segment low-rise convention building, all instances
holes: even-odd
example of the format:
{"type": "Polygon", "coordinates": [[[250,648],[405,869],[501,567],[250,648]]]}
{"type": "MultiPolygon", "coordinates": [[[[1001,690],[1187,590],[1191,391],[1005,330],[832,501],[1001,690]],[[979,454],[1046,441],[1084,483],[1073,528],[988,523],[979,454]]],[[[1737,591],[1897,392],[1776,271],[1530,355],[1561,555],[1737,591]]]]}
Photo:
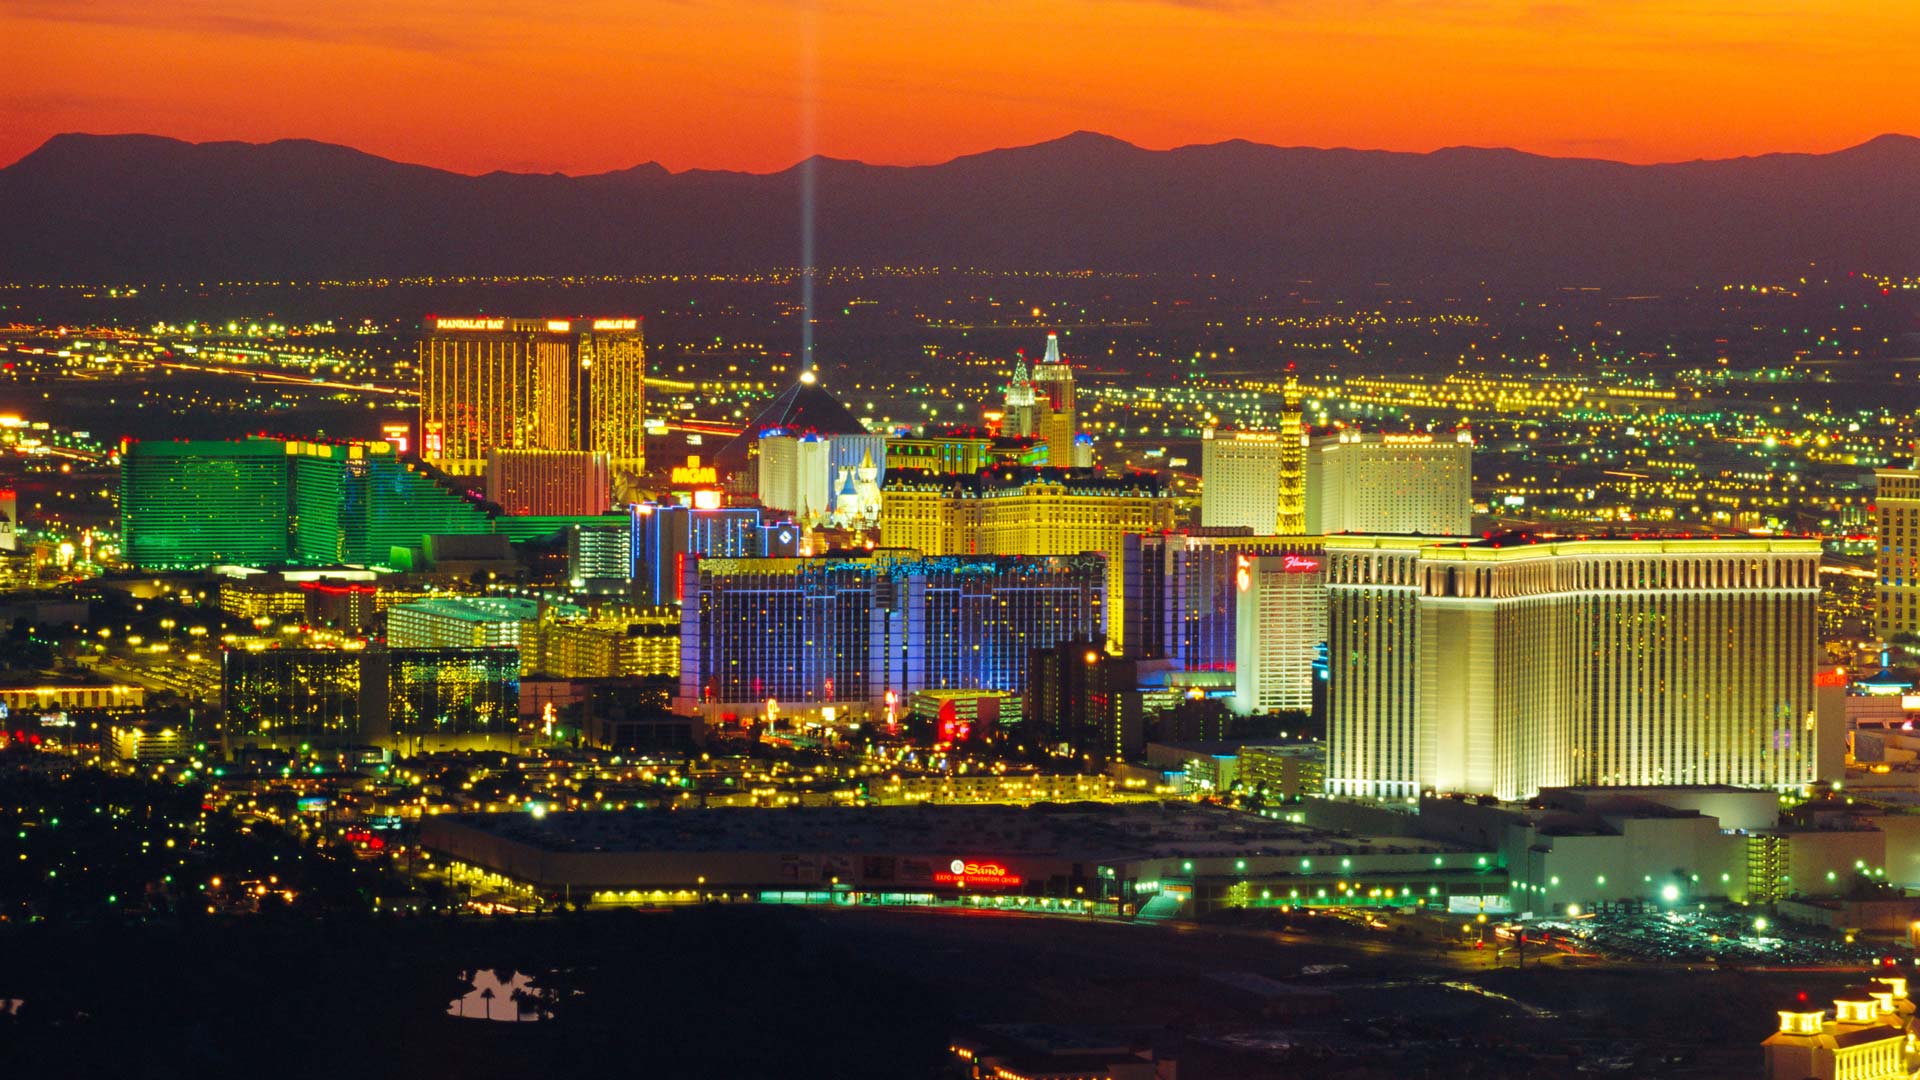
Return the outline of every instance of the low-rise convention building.
{"type": "Polygon", "coordinates": [[[433,816],[423,822],[421,844],[464,868],[549,898],[607,903],[721,899],[808,903],[1008,903],[1120,914],[1196,915],[1220,906],[1365,905],[1480,907],[1505,897],[1508,882],[1495,854],[1462,845],[1404,837],[1354,837],[1220,807],[1170,802],[1137,804],[939,805],[585,813],[532,812],[433,816]]]}

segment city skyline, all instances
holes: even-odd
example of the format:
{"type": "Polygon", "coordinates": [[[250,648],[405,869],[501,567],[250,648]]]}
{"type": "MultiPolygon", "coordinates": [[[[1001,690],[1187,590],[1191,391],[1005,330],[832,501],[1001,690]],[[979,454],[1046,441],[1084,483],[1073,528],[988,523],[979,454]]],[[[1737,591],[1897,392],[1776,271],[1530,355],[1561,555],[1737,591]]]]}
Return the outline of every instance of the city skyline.
{"type": "Polygon", "coordinates": [[[954,0],[587,0],[539,7],[484,0],[12,0],[1,5],[0,397],[0,1043],[10,1076],[599,1074],[912,1080],[1537,1080],[1577,1075],[1772,1080],[1920,1080],[1920,410],[1920,140],[1908,74],[1920,7],[1775,0],[954,0]]]}

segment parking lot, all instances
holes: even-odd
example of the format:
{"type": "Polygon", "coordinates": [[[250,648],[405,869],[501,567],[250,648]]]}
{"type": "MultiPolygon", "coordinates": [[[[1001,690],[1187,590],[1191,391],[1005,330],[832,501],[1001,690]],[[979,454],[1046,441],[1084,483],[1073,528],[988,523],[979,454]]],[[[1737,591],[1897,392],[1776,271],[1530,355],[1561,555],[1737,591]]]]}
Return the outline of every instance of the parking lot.
{"type": "Polygon", "coordinates": [[[1531,920],[1526,925],[1529,942],[1543,936],[1570,940],[1579,949],[1615,959],[1673,963],[1707,962],[1745,966],[1854,966],[1892,961],[1904,965],[1915,960],[1911,948],[1861,936],[1851,941],[1845,934],[1813,926],[1778,922],[1756,907],[1710,907],[1685,911],[1594,914],[1571,918],[1531,920]]]}

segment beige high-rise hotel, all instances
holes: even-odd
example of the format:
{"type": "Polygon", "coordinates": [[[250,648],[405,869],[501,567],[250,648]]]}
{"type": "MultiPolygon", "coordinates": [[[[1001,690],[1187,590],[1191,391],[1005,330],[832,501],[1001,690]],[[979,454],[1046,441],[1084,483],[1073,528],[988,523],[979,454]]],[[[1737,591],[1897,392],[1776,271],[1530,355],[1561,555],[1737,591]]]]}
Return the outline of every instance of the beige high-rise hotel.
{"type": "Polygon", "coordinates": [[[1816,729],[1815,682],[1819,548],[1818,540],[1597,540],[1533,543],[1352,536],[1327,538],[1329,693],[1327,792],[1340,797],[1413,798],[1430,791],[1526,799],[1543,787],[1723,784],[1784,790],[1802,788],[1820,780],[1821,745],[1842,733],[1816,729]]]}

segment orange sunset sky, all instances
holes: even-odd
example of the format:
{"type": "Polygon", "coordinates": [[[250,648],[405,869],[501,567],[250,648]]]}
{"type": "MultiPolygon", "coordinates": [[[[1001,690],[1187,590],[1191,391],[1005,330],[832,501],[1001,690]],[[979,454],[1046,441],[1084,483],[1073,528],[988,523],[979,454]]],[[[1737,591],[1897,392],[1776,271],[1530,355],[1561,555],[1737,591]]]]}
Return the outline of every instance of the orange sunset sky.
{"type": "Polygon", "coordinates": [[[1920,1],[1902,0],[956,0],[940,2],[713,0],[511,2],[493,0],[0,0],[0,162],[12,162],[58,131],[148,132],[195,140],[309,137],[449,169],[596,172],[654,159],[671,168],[782,169],[809,152],[909,165],[1093,128],[1153,148],[1237,138],[1280,144],[1423,150],[1460,144],[1512,146],[1541,153],[1653,161],[1840,148],[1888,131],[1920,133],[1920,1]]]}

